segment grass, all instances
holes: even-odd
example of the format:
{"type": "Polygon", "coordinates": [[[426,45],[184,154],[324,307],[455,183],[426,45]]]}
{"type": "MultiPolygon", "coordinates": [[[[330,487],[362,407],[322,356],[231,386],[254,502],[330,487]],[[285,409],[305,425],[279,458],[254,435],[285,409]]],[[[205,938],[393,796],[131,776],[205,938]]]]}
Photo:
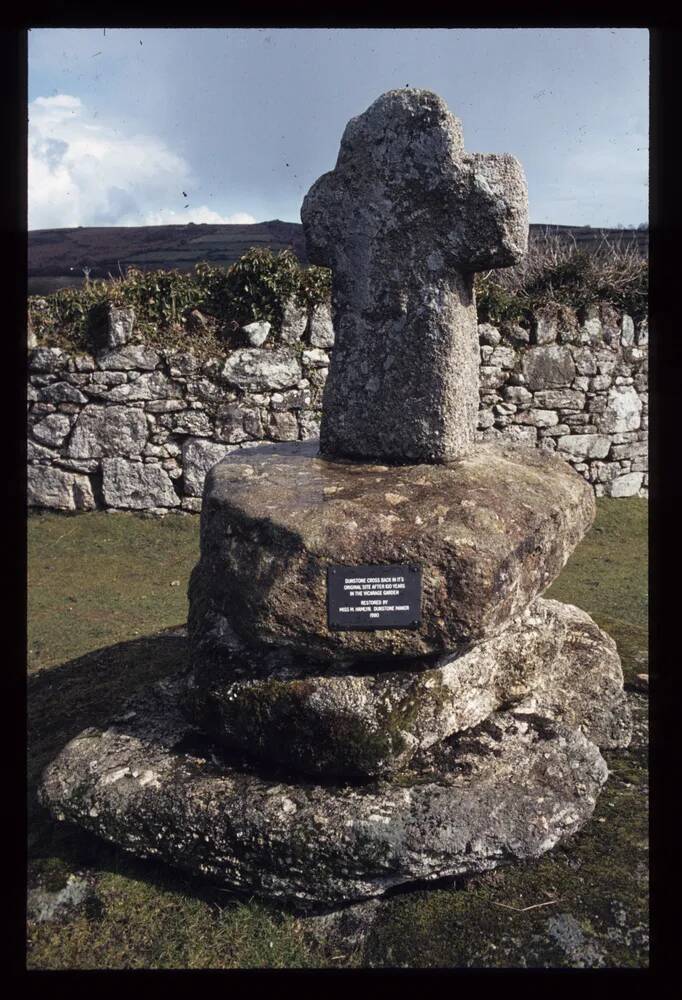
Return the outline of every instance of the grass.
{"type": "Polygon", "coordinates": [[[50,513],[30,516],[28,530],[28,672],[51,667],[96,649],[185,623],[187,611],[187,580],[198,555],[198,517],[172,515],[161,519],[143,518],[132,514],[99,512],[72,516],[50,513]]]}
{"type": "Polygon", "coordinates": [[[595,525],[569,560],[560,576],[545,594],[546,597],[574,604],[589,612],[596,622],[616,640],[627,683],[648,669],[648,542],[647,529],[648,501],[644,498],[597,500],[598,513],[595,525]]]}
{"type": "MultiPolygon", "coordinates": [[[[29,584],[29,887],[57,892],[74,873],[92,887],[90,902],[48,922],[28,921],[28,966],[33,969],[145,968],[227,968],[541,966],[645,966],[647,962],[647,872],[646,751],[640,739],[630,749],[606,754],[611,774],[592,820],[574,839],[534,863],[498,870],[451,887],[416,889],[387,898],[359,944],[312,932],[314,922],[263,902],[236,897],[209,884],[200,884],[155,863],[138,861],[74,828],[55,824],[35,801],[35,785],[44,766],[70,738],[88,725],[103,724],[137,688],[186,667],[186,641],[173,630],[186,621],[186,583],[198,553],[199,517],[170,516],[160,521],[134,515],[97,513],[72,516],[45,513],[28,518],[29,584]]],[[[646,500],[599,499],[597,521],[547,595],[585,608],[616,639],[628,677],[646,670],[647,640],[646,500]]],[[[632,695],[641,719],[646,714],[646,698],[632,695]]]]}

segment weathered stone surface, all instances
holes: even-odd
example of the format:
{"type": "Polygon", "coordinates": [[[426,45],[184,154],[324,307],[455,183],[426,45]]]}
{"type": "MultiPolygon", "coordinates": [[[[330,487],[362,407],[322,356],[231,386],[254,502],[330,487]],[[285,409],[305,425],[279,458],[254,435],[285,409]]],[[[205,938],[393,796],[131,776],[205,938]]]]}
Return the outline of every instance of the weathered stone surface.
{"type": "Polygon", "coordinates": [[[478,324],[478,334],[480,343],[488,346],[495,347],[501,342],[501,334],[497,328],[489,324],[478,324]]]}
{"type": "Polygon", "coordinates": [[[606,487],[606,495],[613,497],[618,497],[637,496],[642,486],[643,476],[643,472],[632,472],[613,479],[606,487]]]}
{"type": "Polygon", "coordinates": [[[44,773],[39,797],[58,819],[71,821],[139,856],[152,857],[232,888],[306,904],[331,903],[383,894],[389,888],[409,882],[484,871],[513,860],[537,858],[588,821],[608,770],[597,748],[581,732],[533,715],[495,714],[474,730],[426,750],[399,779],[354,785],[287,781],[286,776],[261,771],[244,759],[212,747],[181,716],[177,707],[178,687],[167,682],[141,694],[106,730],[90,728],[71,741],[44,773]]]}
{"type": "Polygon", "coordinates": [[[572,389],[560,389],[556,390],[541,390],[534,393],[534,401],[535,405],[545,408],[552,408],[574,410],[580,411],[584,408],[586,401],[586,397],[583,391],[572,389]]]}
{"type": "Polygon", "coordinates": [[[66,402],[71,403],[84,404],[88,401],[87,397],[74,386],[65,381],[61,381],[52,384],[40,390],[40,399],[45,402],[49,402],[57,404],[66,402]]]}
{"type": "Polygon", "coordinates": [[[142,344],[126,345],[120,350],[111,351],[98,358],[98,367],[103,370],[112,371],[147,370],[154,370],[160,362],[160,356],[156,351],[142,344]]]}
{"type": "Polygon", "coordinates": [[[557,445],[560,451],[573,461],[581,461],[587,458],[606,458],[611,444],[610,437],[594,434],[577,434],[558,437],[557,445]]]}
{"type": "Polygon", "coordinates": [[[103,475],[102,487],[105,502],[108,507],[131,509],[141,509],[159,507],[179,507],[180,500],[166,471],[158,464],[144,464],[120,458],[104,458],[101,463],[103,475]]]}
{"type": "Polygon", "coordinates": [[[187,688],[191,719],[203,730],[223,744],[310,773],[358,776],[391,773],[407,766],[414,753],[484,720],[494,711],[521,702],[523,708],[579,729],[602,749],[628,745],[632,726],[623,688],[623,674],[615,644],[586,613],[572,606],[539,598],[499,636],[483,642],[459,656],[444,658],[432,665],[422,660],[396,671],[387,661],[379,673],[363,660],[330,665],[303,659],[291,651],[245,647],[224,617],[215,614],[194,651],[194,675],[187,688]]]}
{"type": "Polygon", "coordinates": [[[41,445],[28,438],[26,442],[27,450],[27,459],[29,463],[44,464],[49,464],[56,460],[59,456],[59,452],[41,445]]]}
{"type": "Polygon", "coordinates": [[[185,493],[191,496],[201,497],[203,492],[206,474],[215,464],[225,458],[229,453],[233,452],[238,445],[229,446],[201,438],[188,438],[182,444],[182,459],[185,493]]]}
{"type": "Polygon", "coordinates": [[[304,335],[308,322],[308,316],[306,308],[297,304],[294,299],[289,299],[284,306],[280,335],[282,342],[288,344],[295,344],[299,342],[304,335]]]}
{"type": "Polygon", "coordinates": [[[513,264],[525,253],[527,242],[527,191],[522,169],[514,157],[464,153],[461,126],[440,97],[430,91],[406,89],[384,93],[365,113],[351,120],[345,128],[335,169],[319,178],[304,199],[301,214],[310,261],[332,267],[332,308],[336,340],[323,400],[321,446],[324,454],[403,461],[445,461],[464,455],[473,445],[478,405],[478,339],[472,272],[513,264]]]}
{"type": "Polygon", "coordinates": [[[29,465],[27,471],[27,504],[31,507],[48,508],[72,511],[77,510],[92,510],[96,506],[90,482],[87,476],[76,474],[53,467],[29,465]]]}
{"type": "Polygon", "coordinates": [[[33,372],[38,372],[51,373],[61,371],[66,369],[68,361],[68,356],[66,352],[58,348],[39,347],[29,352],[28,362],[29,370],[33,372]]]}
{"type": "Polygon", "coordinates": [[[276,441],[294,441],[298,440],[299,434],[298,422],[294,413],[274,411],[270,415],[267,430],[270,438],[276,441]]]}
{"type": "Polygon", "coordinates": [[[632,386],[618,385],[609,389],[606,408],[599,419],[599,430],[604,433],[618,433],[638,429],[640,425],[642,408],[642,403],[637,392],[632,386]]]}
{"type": "Polygon", "coordinates": [[[195,575],[192,601],[211,600],[229,610],[236,629],[247,641],[258,635],[266,644],[287,645],[328,659],[340,654],[421,655],[451,651],[496,632],[552,582],[594,518],[595,505],[591,488],[564,462],[548,454],[512,445],[480,445],[468,457],[449,465],[386,467],[317,458],[316,440],[240,449],[210,471],[205,487],[200,566],[195,575]],[[328,564],[415,564],[423,565],[422,625],[416,630],[332,631],[327,627],[326,572],[328,564]]]}
{"type": "Polygon", "coordinates": [[[222,376],[228,385],[255,392],[271,390],[280,390],[295,387],[303,375],[296,355],[291,348],[283,347],[271,351],[257,348],[247,348],[235,351],[229,356],[222,369],[222,376]]]}
{"type": "Polygon", "coordinates": [[[33,424],[31,428],[31,432],[35,439],[41,443],[50,447],[59,448],[69,433],[73,424],[74,419],[73,416],[59,413],[50,413],[42,420],[33,424]]]}
{"type": "Polygon", "coordinates": [[[228,443],[238,443],[255,438],[261,438],[265,435],[259,410],[253,407],[245,406],[241,403],[233,402],[220,407],[216,416],[216,435],[219,439],[228,443]]]}
{"type": "Polygon", "coordinates": [[[635,341],[635,329],[633,320],[628,314],[623,314],[621,322],[621,342],[622,346],[632,346],[635,341]]]}
{"type": "Polygon", "coordinates": [[[110,348],[116,348],[124,345],[132,338],[135,319],[135,311],[131,308],[120,308],[110,305],[108,312],[107,343],[110,348]]]}
{"type": "Polygon", "coordinates": [[[527,382],[528,387],[533,391],[562,387],[570,385],[576,373],[575,365],[570,350],[567,346],[552,344],[532,348],[525,353],[522,364],[522,370],[527,382]]]}
{"type": "Polygon", "coordinates": [[[557,338],[557,318],[556,313],[551,307],[537,312],[535,316],[535,321],[533,325],[533,342],[538,345],[543,345],[555,342],[557,338]]]}
{"type": "Polygon", "coordinates": [[[67,450],[68,458],[85,459],[104,457],[135,457],[140,454],[148,440],[148,431],[147,420],[143,410],[127,406],[107,406],[89,405],[81,413],[74,427],[67,450]]]}
{"type": "Polygon", "coordinates": [[[106,398],[108,402],[139,402],[153,400],[172,400],[180,398],[183,394],[181,386],[159,371],[154,371],[143,374],[133,382],[129,382],[115,386],[108,391],[106,398]]]}
{"type": "Polygon", "coordinates": [[[334,345],[334,332],[331,309],[331,303],[324,302],[319,304],[313,309],[310,319],[310,340],[311,346],[327,351],[331,350],[334,345]]]}
{"type": "Polygon", "coordinates": [[[302,359],[304,366],[315,368],[325,368],[329,366],[330,358],[326,352],[319,348],[314,348],[302,352],[302,359]]]}
{"type": "Polygon", "coordinates": [[[519,417],[518,420],[533,426],[544,428],[555,426],[560,422],[557,414],[554,410],[536,409],[532,409],[527,411],[524,415],[519,417]]]}
{"type": "Polygon", "coordinates": [[[246,325],[241,328],[243,333],[245,333],[250,345],[256,348],[261,347],[267,339],[271,329],[271,324],[266,321],[256,321],[246,325]]]}
{"type": "Polygon", "coordinates": [[[199,437],[211,437],[213,434],[213,426],[207,414],[200,410],[189,410],[181,413],[174,417],[172,426],[174,433],[199,437]]]}

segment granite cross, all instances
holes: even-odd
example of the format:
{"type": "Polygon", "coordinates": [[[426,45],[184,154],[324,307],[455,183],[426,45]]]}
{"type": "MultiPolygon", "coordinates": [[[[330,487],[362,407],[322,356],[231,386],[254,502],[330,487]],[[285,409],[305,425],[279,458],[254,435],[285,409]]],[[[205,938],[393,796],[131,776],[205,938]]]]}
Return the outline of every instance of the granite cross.
{"type": "Polygon", "coordinates": [[[387,92],[346,126],[335,169],[319,178],[306,195],[301,212],[310,261],[332,268],[332,308],[336,338],[323,398],[320,447],[323,454],[411,463],[452,461],[466,454],[474,443],[478,408],[478,343],[473,272],[512,265],[526,253],[528,231],[526,182],[520,164],[512,155],[465,154],[460,124],[439,96],[426,90],[404,89],[387,92]]]}

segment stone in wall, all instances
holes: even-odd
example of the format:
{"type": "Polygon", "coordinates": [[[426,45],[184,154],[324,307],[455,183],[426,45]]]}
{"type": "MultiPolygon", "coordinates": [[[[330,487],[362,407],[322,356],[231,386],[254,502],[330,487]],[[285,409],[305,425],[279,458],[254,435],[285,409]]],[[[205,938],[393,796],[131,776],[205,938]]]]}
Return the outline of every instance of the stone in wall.
{"type": "Polygon", "coordinates": [[[308,313],[306,308],[298,305],[292,298],[285,305],[283,312],[283,318],[280,330],[280,338],[283,343],[288,344],[296,344],[302,339],[306,330],[308,323],[308,313]]]}
{"type": "Polygon", "coordinates": [[[633,320],[629,315],[623,314],[621,322],[621,342],[622,346],[629,346],[634,344],[635,340],[635,329],[633,320]]]}
{"type": "Polygon", "coordinates": [[[200,498],[202,496],[205,477],[209,470],[229,453],[237,449],[239,445],[225,445],[202,438],[187,438],[183,444],[182,449],[182,461],[184,485],[184,491],[187,495],[200,498]]]}
{"type": "Polygon", "coordinates": [[[31,429],[33,435],[37,441],[45,445],[56,448],[60,447],[69,433],[74,421],[74,417],[61,413],[50,413],[42,420],[34,424],[31,429]]]}
{"type": "Polygon", "coordinates": [[[156,351],[141,344],[133,344],[126,346],[119,350],[111,351],[99,357],[97,363],[99,368],[106,371],[153,370],[157,367],[160,361],[160,356],[156,351]]]}
{"type": "Polygon", "coordinates": [[[245,441],[263,438],[265,433],[259,408],[235,402],[219,407],[216,414],[215,437],[220,441],[233,444],[237,444],[245,441]]]}
{"type": "Polygon", "coordinates": [[[107,402],[139,402],[144,401],[178,399],[183,395],[181,387],[161,372],[156,371],[142,374],[134,381],[119,385],[111,388],[107,395],[107,402]]]}
{"type": "Polygon", "coordinates": [[[587,398],[583,392],[570,388],[568,389],[540,390],[534,393],[534,402],[538,407],[550,409],[567,410],[574,410],[579,411],[583,409],[587,398]]]}
{"type": "Polygon", "coordinates": [[[258,392],[280,390],[295,387],[303,375],[296,354],[289,348],[280,348],[270,351],[248,348],[235,351],[230,355],[223,366],[221,374],[227,384],[245,390],[258,392]]]}
{"type": "Polygon", "coordinates": [[[537,345],[544,345],[555,342],[557,338],[557,319],[555,310],[549,308],[535,312],[532,330],[533,340],[532,342],[537,345]]]}
{"type": "Polygon", "coordinates": [[[84,408],[79,416],[70,439],[66,455],[71,458],[134,457],[139,455],[147,442],[148,436],[147,417],[142,409],[124,406],[101,406],[92,404],[84,408]]]}
{"type": "Polygon", "coordinates": [[[267,429],[269,438],[276,441],[294,441],[299,439],[299,427],[297,418],[294,413],[273,411],[270,415],[267,429]]]}
{"type": "Polygon", "coordinates": [[[55,372],[66,369],[68,360],[68,356],[66,352],[57,348],[39,347],[30,353],[29,358],[29,370],[33,372],[55,372]]]}
{"type": "Polygon", "coordinates": [[[131,338],[133,334],[135,319],[135,311],[131,308],[118,308],[110,305],[108,313],[107,340],[108,346],[113,348],[121,346],[127,343],[131,338]]]}
{"type": "Polygon", "coordinates": [[[599,430],[604,433],[614,433],[638,429],[640,425],[642,403],[636,390],[631,386],[622,385],[613,387],[608,391],[606,407],[599,422],[599,430]]]}
{"type": "Polygon", "coordinates": [[[607,496],[616,497],[625,497],[638,495],[642,486],[643,473],[639,472],[635,472],[620,476],[614,479],[605,486],[605,492],[607,496]]]}
{"type": "Polygon", "coordinates": [[[103,458],[102,463],[102,488],[105,502],[108,507],[139,510],[162,507],[177,507],[181,503],[167,472],[159,465],[134,462],[121,458],[103,458]]]}
{"type": "Polygon", "coordinates": [[[96,505],[89,477],[47,466],[29,465],[27,472],[27,504],[33,507],[70,511],[95,509],[96,505]]]}
{"type": "Polygon", "coordinates": [[[318,348],[327,351],[331,350],[334,344],[335,335],[333,325],[330,303],[326,302],[318,305],[312,310],[309,328],[309,336],[311,347],[318,348]]]}
{"type": "Polygon", "coordinates": [[[528,386],[532,391],[566,386],[570,385],[576,373],[575,365],[569,348],[564,345],[554,345],[533,347],[528,350],[523,357],[522,368],[528,386]]]}
{"type": "Polygon", "coordinates": [[[41,401],[57,404],[62,403],[72,403],[83,404],[87,403],[88,399],[79,389],[65,381],[59,381],[45,387],[40,390],[39,397],[41,401]]]}
{"type": "Polygon", "coordinates": [[[570,461],[582,461],[588,458],[605,458],[608,454],[611,444],[609,436],[593,434],[564,435],[558,439],[557,444],[559,450],[570,461]]]}
{"type": "Polygon", "coordinates": [[[261,347],[265,342],[270,334],[271,324],[266,321],[256,321],[241,327],[241,332],[246,335],[247,340],[252,347],[261,347]]]}
{"type": "Polygon", "coordinates": [[[171,428],[176,435],[184,435],[198,437],[212,437],[214,432],[210,417],[202,410],[186,410],[171,416],[171,428]]]}

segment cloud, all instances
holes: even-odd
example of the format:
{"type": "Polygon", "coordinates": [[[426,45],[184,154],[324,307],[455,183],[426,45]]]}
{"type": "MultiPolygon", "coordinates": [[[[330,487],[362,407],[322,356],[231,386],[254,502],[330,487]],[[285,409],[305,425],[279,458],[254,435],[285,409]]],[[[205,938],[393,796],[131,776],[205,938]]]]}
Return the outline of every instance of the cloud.
{"type": "Polygon", "coordinates": [[[196,223],[254,223],[256,219],[245,211],[223,216],[205,205],[172,208],[186,202],[183,191],[191,190],[195,181],[189,164],[156,137],[148,134],[127,134],[122,124],[114,121],[98,122],[78,97],[60,94],[50,97],[37,97],[29,106],[29,141],[28,174],[29,229],[74,227],[78,226],[149,225],[196,223]]]}

